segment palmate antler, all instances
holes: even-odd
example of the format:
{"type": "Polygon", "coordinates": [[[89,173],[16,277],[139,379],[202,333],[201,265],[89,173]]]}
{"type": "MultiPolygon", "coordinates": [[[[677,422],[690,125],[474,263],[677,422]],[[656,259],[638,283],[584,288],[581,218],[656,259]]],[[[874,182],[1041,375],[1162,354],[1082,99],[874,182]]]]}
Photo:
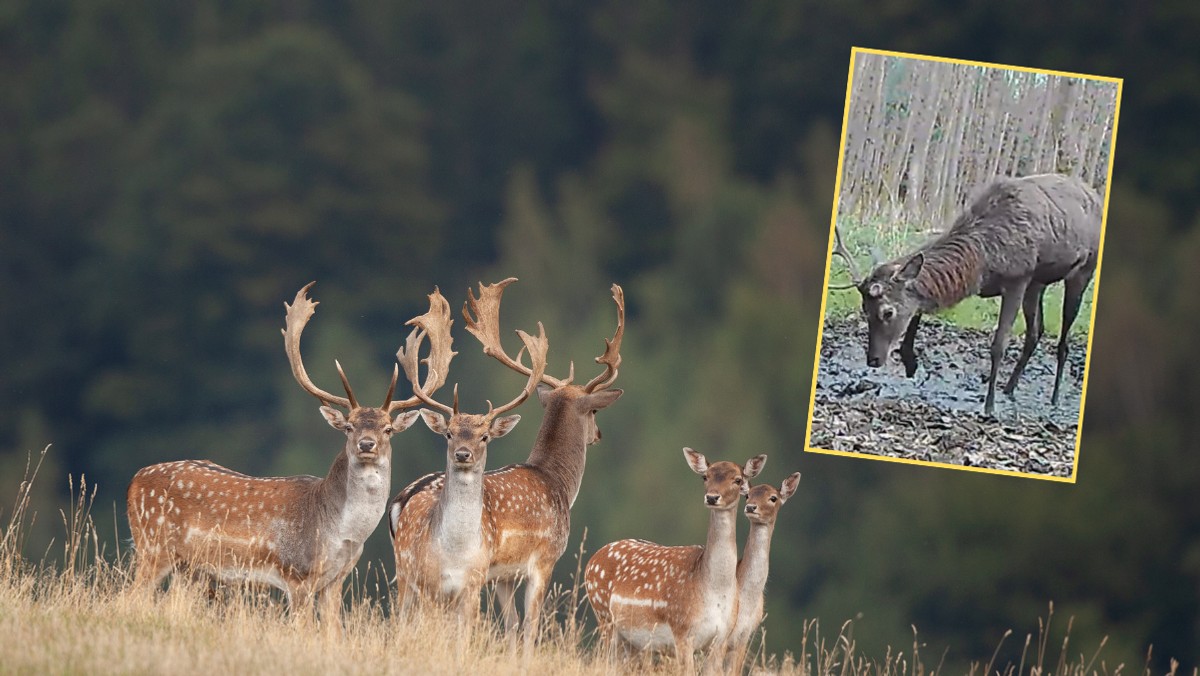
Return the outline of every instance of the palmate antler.
{"type": "MultiPolygon", "coordinates": [[[[457,353],[451,349],[453,338],[451,334],[452,321],[448,303],[435,285],[434,292],[428,296],[430,303],[429,311],[408,321],[406,325],[414,326],[407,339],[406,344],[399,349],[396,355],[399,366],[404,368],[406,376],[413,385],[414,396],[402,401],[386,403],[384,407],[390,411],[409,408],[423,402],[439,408],[444,406],[430,399],[431,394],[444,385],[448,374],[450,362],[457,353]],[[419,382],[418,354],[421,343],[427,336],[430,342],[429,356],[421,360],[428,367],[424,385],[419,382]]],[[[456,388],[454,409],[457,410],[457,392],[456,388]]]]}
{"type": "MultiPolygon", "coordinates": [[[[506,287],[518,279],[510,277],[494,284],[486,285],[480,282],[478,298],[468,289],[468,300],[464,303],[463,312],[466,327],[481,343],[485,354],[496,359],[511,369],[528,376],[533,370],[520,363],[520,352],[516,359],[509,357],[500,343],[499,310],[502,296],[506,287]]],[[[589,393],[606,389],[615,382],[621,361],[620,350],[624,329],[624,302],[623,289],[615,283],[612,287],[613,298],[618,308],[618,323],[613,338],[606,341],[605,353],[595,359],[597,363],[604,364],[605,370],[583,388],[589,393]]],[[[572,361],[567,379],[560,380],[544,373],[540,376],[541,381],[556,388],[570,384],[574,378],[574,366],[572,361]]]]}
{"type": "Polygon", "coordinates": [[[306,293],[317,282],[313,281],[298,291],[292,304],[285,303],[286,315],[286,328],[282,330],[285,340],[285,350],[295,378],[303,389],[317,398],[327,405],[334,404],[352,410],[359,407],[348,381],[339,363],[335,359],[335,363],[347,395],[346,398],[333,395],[317,387],[310,379],[303,364],[299,348],[300,339],[304,328],[315,312],[315,308],[319,303],[308,298],[306,293]]]}

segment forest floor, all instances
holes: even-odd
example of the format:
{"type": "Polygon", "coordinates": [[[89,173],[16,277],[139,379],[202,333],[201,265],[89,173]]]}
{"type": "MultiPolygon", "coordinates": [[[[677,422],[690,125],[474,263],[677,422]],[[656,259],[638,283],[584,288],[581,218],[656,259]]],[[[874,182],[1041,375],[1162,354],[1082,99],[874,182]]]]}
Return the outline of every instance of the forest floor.
{"type": "MultiPolygon", "coordinates": [[[[1072,338],[1058,406],[1050,406],[1056,366],[1057,336],[1044,336],[1021,378],[1012,399],[997,390],[995,418],[983,416],[992,332],[960,327],[924,318],[916,340],[919,367],[912,378],[907,378],[896,354],[879,370],[865,366],[866,324],[857,317],[827,320],[824,326],[809,447],[1066,478],[1073,472],[1086,351],[1086,337],[1072,338]]],[[[1000,369],[999,384],[1005,384],[1021,350],[1023,337],[1013,337],[1000,369]]]]}

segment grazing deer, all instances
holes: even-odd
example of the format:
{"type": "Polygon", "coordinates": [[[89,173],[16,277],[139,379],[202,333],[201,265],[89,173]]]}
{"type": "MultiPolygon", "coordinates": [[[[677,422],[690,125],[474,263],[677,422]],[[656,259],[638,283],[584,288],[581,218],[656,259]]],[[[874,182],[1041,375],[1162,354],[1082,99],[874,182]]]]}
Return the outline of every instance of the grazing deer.
{"type": "MultiPolygon", "coordinates": [[[[611,405],[623,394],[621,389],[609,389],[616,380],[621,359],[619,352],[624,330],[624,297],[620,285],[611,287],[618,311],[617,329],[612,340],[606,340],[606,352],[595,360],[606,367],[603,372],[584,385],[573,384],[574,367],[564,381],[542,373],[537,395],[546,413],[527,461],[484,473],[484,520],[491,523],[495,536],[487,578],[497,584],[506,629],[513,635],[518,623],[514,592],[519,581],[525,581],[523,641],[527,652],[536,639],[544,597],[554,565],[565,551],[570,528],[570,511],[580,489],[586,461],[586,447],[601,440],[595,418],[596,412],[611,405]]],[[[483,344],[484,353],[528,377],[534,370],[507,356],[500,342],[499,307],[504,289],[517,279],[511,277],[495,284],[480,287],[479,299],[469,292],[463,311],[467,329],[483,344]]],[[[389,517],[393,530],[418,492],[436,490],[445,479],[440,471],[413,482],[392,500],[389,517]]]]}
{"type": "MultiPolygon", "coordinates": [[[[411,349],[399,353],[398,358],[418,397],[437,411],[421,409],[420,413],[426,425],[447,440],[446,471],[430,483],[431,490],[404,491],[392,506],[389,521],[397,572],[397,604],[404,608],[415,593],[429,599],[442,600],[457,606],[464,621],[478,614],[480,596],[498,538],[494,521],[485,517],[485,497],[484,474],[489,440],[505,436],[521,420],[519,415],[501,416],[523,403],[532,393],[545,369],[548,344],[544,331],[539,323],[539,336],[535,339],[522,331],[516,331],[530,354],[533,366],[525,388],[516,398],[506,404],[478,415],[460,412],[456,388],[452,407],[438,402],[422,389],[417,379],[416,352],[411,349]]],[[[429,327],[431,336],[438,327],[429,327]]]]}
{"type": "MultiPolygon", "coordinates": [[[[127,511],[136,551],[135,584],[155,586],[177,569],[206,574],[218,580],[259,582],[282,590],[291,609],[306,608],[310,619],[313,602],[320,596],[322,619],[338,617],[342,582],[359,559],[365,539],[374,531],[386,509],[390,483],[391,436],[411,426],[419,412],[406,411],[392,419],[392,414],[419,404],[419,396],[392,402],[399,369],[394,367],[391,384],[380,408],[360,406],[339,363],[335,363],[347,397],[333,395],[313,385],[303,365],[299,345],[302,331],[318,304],[305,296],[313,282],[299,290],[292,304],[286,307],[285,348],[294,376],[303,389],[322,402],[320,412],[332,427],[344,433],[347,441],[326,476],[252,477],[204,460],[185,460],[148,466],[135,474],[127,491],[127,511]],[[333,406],[349,409],[347,416],[333,406]]],[[[422,391],[434,391],[442,385],[452,356],[448,344],[433,344],[426,362],[430,370],[422,391]]],[[[435,288],[428,313],[418,320],[432,325],[448,321],[449,306],[435,288]]],[[[414,352],[420,344],[409,341],[414,352]]]]}
{"type": "Polygon", "coordinates": [[[763,620],[764,593],[768,572],[770,543],[779,509],[796,492],[801,476],[798,471],[786,478],[778,489],[768,484],[752,486],[748,494],[744,511],[751,524],[743,555],[737,566],[738,594],[739,599],[737,617],[730,635],[729,644],[725,665],[726,671],[740,673],[751,637],[763,620]]]}
{"type": "Polygon", "coordinates": [[[853,283],[829,288],[858,288],[869,326],[867,365],[880,367],[903,332],[900,356],[910,378],[917,369],[914,341],[921,313],[950,308],[969,296],[1001,297],[1000,316],[991,347],[991,366],[984,415],[993,415],[995,383],[1019,305],[1024,311],[1026,330],[1024,348],[1004,391],[1010,397],[1043,332],[1042,298],[1047,285],[1061,281],[1065,285],[1062,327],[1057,350],[1057,369],[1051,403],[1057,405],[1068,349],[1067,336],[1078,312],[1084,291],[1097,267],[1103,203],[1093,190],[1078,179],[1054,173],[1013,179],[1003,178],[989,184],[943,235],[912,253],[878,265],[870,274],[861,278],[837,231],[835,253],[847,260],[853,283]]]}
{"type": "Polygon", "coordinates": [[[682,449],[689,466],[704,478],[706,507],[711,511],[708,534],[705,546],[665,546],[638,539],[621,540],[601,547],[587,563],[584,578],[588,599],[598,619],[603,636],[610,642],[620,639],[638,649],[657,651],[673,645],[676,657],[686,674],[694,671],[694,649],[709,650],[708,668],[716,668],[723,655],[738,612],[738,567],[736,541],[736,511],[740,498],[750,490],[747,479],[758,475],[767,460],[765,455],[757,455],[742,466],[724,460],[710,465],[703,455],[689,448],[682,449]]]}

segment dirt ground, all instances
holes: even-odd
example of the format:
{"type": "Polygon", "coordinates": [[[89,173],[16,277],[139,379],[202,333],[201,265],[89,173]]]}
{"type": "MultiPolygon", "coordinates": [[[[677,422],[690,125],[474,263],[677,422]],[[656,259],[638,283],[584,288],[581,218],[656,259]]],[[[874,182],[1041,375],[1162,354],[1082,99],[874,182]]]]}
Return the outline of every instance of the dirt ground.
{"type": "Polygon", "coordinates": [[[1001,391],[1019,355],[1023,337],[1012,338],[1000,370],[994,420],[982,416],[990,358],[991,331],[964,329],[924,317],[916,341],[918,369],[912,378],[907,378],[895,352],[886,366],[871,370],[865,364],[866,322],[858,317],[827,322],[824,327],[812,424],[810,447],[1052,476],[1066,477],[1072,474],[1086,349],[1085,339],[1072,339],[1058,406],[1050,406],[1056,363],[1057,336],[1044,336],[1022,376],[1012,400],[1001,391]]]}

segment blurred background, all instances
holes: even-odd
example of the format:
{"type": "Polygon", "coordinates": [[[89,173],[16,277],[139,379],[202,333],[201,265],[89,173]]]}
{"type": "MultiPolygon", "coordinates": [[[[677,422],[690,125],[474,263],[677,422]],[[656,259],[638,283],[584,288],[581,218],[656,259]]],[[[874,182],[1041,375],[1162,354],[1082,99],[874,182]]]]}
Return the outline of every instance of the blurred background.
{"type": "MultiPolygon", "coordinates": [[[[541,319],[551,339],[550,372],[560,376],[571,359],[586,378],[614,325],[609,284],[622,283],[629,304],[619,402],[599,416],[605,439],[594,448],[573,517],[573,553],[586,526],[588,554],[609,540],[637,536],[675,545],[703,541],[707,515],[679,449],[686,444],[722,460],[769,453],[763,482],[802,470],[801,491],[784,507],[775,536],[767,618],[769,652],[798,649],[804,618],[819,618],[828,634],[850,618],[862,652],[882,660],[885,645],[909,651],[915,625],[926,656],[944,654],[947,666],[989,658],[1005,629],[1015,629],[1000,658],[1013,660],[1052,600],[1058,628],[1072,615],[1071,647],[1088,653],[1109,635],[1101,660],[1136,669],[1153,643],[1155,666],[1174,655],[1190,670],[1200,658],[1200,464],[1194,439],[1200,370],[1192,366],[1197,300],[1200,68],[1193,56],[1200,6],[1191,2],[947,4],[773,1],[672,3],[467,2],[131,2],[108,0],[6,0],[0,7],[0,496],[14,497],[28,458],[52,443],[36,487],[31,556],[39,558],[60,534],[70,472],[98,485],[95,515],[113,543],[129,535],[122,502],[128,480],[140,465],[181,458],[204,457],[251,474],[324,473],[343,442],[292,379],[282,348],[283,302],[312,279],[320,305],[303,342],[309,373],[324,389],[338,388],[332,359],[340,358],[361,399],[382,398],[406,319],[420,312],[435,283],[458,309],[470,284],[517,276],[501,314],[506,327],[531,329],[541,319]],[[1067,485],[802,453],[850,48],[855,45],[1125,78],[1077,485],[1067,485]]],[[[458,320],[454,371],[466,408],[513,397],[521,379],[485,359],[458,320]]],[[[395,439],[394,488],[444,464],[444,443],[419,424],[395,439]]],[[[529,402],[516,432],[491,445],[492,467],[525,459],[542,414],[529,402]]],[[[383,527],[363,559],[392,563],[383,527]]],[[[556,569],[565,584],[576,563],[567,554],[556,569]]]]}

